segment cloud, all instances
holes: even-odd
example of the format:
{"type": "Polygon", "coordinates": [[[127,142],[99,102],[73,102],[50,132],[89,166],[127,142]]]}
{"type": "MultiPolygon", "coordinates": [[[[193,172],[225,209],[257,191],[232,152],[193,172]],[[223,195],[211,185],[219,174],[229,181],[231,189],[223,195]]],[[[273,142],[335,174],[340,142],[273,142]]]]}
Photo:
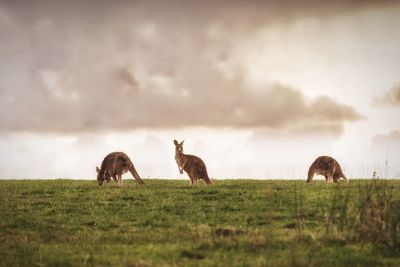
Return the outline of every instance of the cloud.
{"type": "Polygon", "coordinates": [[[373,171],[377,171],[381,177],[389,177],[400,178],[400,163],[398,159],[400,158],[400,128],[387,133],[380,134],[373,136],[370,148],[371,153],[371,157],[373,160],[373,171]]]}
{"type": "Polygon", "coordinates": [[[399,170],[400,168],[400,164],[398,160],[400,156],[400,129],[396,129],[388,133],[377,134],[372,138],[371,143],[371,150],[376,158],[380,158],[381,160],[386,159],[387,161],[388,157],[392,162],[394,159],[394,164],[396,165],[396,169],[399,170]]]}
{"type": "Polygon", "coordinates": [[[5,42],[0,42],[0,69],[3,76],[0,82],[0,129],[4,131],[53,132],[82,132],[147,128],[208,127],[261,128],[281,132],[316,132],[338,135],[343,131],[344,123],[358,120],[363,117],[352,107],[338,102],[327,96],[309,98],[299,89],[283,83],[275,83],[262,88],[253,88],[245,82],[241,68],[233,64],[232,46],[266,25],[283,22],[310,15],[330,15],[375,5],[375,1],[368,2],[362,1],[342,1],[332,6],[316,5],[316,1],[305,1],[305,7],[294,0],[282,5],[279,1],[255,2],[243,6],[241,1],[234,2],[199,5],[194,1],[182,6],[177,2],[155,2],[145,3],[97,1],[94,7],[90,1],[68,3],[43,1],[34,6],[29,2],[17,2],[1,6],[0,28],[5,42]],[[221,66],[229,65],[228,71],[221,71],[221,66]]]}
{"type": "Polygon", "coordinates": [[[380,96],[374,99],[373,103],[378,105],[387,106],[400,106],[400,83],[397,83],[393,85],[390,90],[387,91],[380,96]]]}
{"type": "Polygon", "coordinates": [[[373,137],[372,142],[372,143],[376,145],[379,144],[389,144],[391,143],[400,145],[400,129],[396,129],[398,130],[394,130],[389,133],[385,134],[379,134],[373,137]]]}
{"type": "MultiPolygon", "coordinates": [[[[299,131],[328,131],[335,134],[341,131],[344,121],[353,121],[362,118],[352,107],[338,103],[326,96],[312,99],[308,101],[302,92],[285,85],[275,84],[261,90],[246,89],[240,80],[232,82],[220,78],[208,81],[207,86],[203,86],[202,81],[208,77],[201,75],[194,80],[188,81],[184,80],[183,84],[193,82],[187,94],[182,94],[179,88],[183,85],[173,78],[163,77],[165,81],[158,84],[156,89],[150,85],[142,89],[140,79],[137,83],[133,77],[128,79],[126,70],[116,71],[114,76],[110,69],[110,73],[99,73],[99,77],[104,77],[97,85],[72,92],[60,82],[60,88],[51,89],[45,85],[35,89],[31,88],[35,93],[29,94],[29,100],[24,98],[15,98],[12,102],[3,104],[1,118],[3,130],[20,131],[39,131],[61,132],[115,130],[142,128],[168,128],[202,126],[211,127],[258,128],[268,128],[286,131],[294,130],[299,131]]],[[[72,78],[73,83],[90,83],[90,81],[72,78]]],[[[69,79],[77,74],[69,74],[69,79]]]]}

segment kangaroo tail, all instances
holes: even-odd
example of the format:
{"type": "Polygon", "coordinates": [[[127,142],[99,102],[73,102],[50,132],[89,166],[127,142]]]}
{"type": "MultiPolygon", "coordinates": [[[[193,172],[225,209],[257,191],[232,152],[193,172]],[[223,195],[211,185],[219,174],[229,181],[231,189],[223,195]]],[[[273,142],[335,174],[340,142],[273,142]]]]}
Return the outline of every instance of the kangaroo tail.
{"type": "Polygon", "coordinates": [[[136,180],[139,184],[143,185],[145,184],[141,178],[140,177],[133,165],[132,166],[129,170],[132,175],[136,180]]]}
{"type": "Polygon", "coordinates": [[[207,173],[208,172],[205,172],[203,179],[206,183],[207,185],[211,185],[212,183],[212,182],[209,177],[207,173]]]}

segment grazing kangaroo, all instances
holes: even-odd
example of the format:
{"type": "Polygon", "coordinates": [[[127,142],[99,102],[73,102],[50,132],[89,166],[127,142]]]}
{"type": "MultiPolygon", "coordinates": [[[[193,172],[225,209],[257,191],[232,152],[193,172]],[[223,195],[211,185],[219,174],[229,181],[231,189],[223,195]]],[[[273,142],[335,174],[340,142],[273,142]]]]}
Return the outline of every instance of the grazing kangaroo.
{"type": "Polygon", "coordinates": [[[348,179],[347,178],[342,171],[342,170],[339,164],[334,158],[327,156],[320,156],[313,162],[309,169],[308,174],[308,178],[306,182],[309,183],[312,181],[314,174],[317,174],[325,176],[325,181],[328,182],[332,181],[334,182],[338,182],[340,178],[343,178],[347,183],[348,179]]]}
{"type": "Polygon", "coordinates": [[[122,179],[122,175],[128,171],[132,174],[139,184],[144,184],[143,180],[140,177],[134,167],[134,166],[129,158],[125,153],[121,152],[112,152],[105,157],[101,165],[101,169],[96,167],[97,174],[98,172],[97,178],[98,184],[101,185],[106,180],[108,183],[111,179],[112,176],[115,182],[116,181],[119,186],[123,185],[122,179]]]}
{"type": "Polygon", "coordinates": [[[193,155],[188,155],[183,153],[183,146],[184,140],[180,144],[174,139],[175,149],[175,159],[178,165],[179,170],[182,175],[184,170],[188,175],[190,179],[192,188],[196,184],[198,179],[203,179],[207,185],[213,184],[209,177],[207,171],[205,163],[200,158],[193,155]]]}

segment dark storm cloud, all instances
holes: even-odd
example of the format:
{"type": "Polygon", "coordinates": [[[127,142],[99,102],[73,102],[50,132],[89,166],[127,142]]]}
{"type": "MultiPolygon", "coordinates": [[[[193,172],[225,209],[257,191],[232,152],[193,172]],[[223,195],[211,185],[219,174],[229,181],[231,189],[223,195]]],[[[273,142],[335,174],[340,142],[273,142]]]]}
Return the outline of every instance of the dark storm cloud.
{"type": "Polygon", "coordinates": [[[251,33],[273,23],[282,23],[306,16],[325,16],[390,3],[387,1],[337,1],[333,4],[321,4],[317,1],[251,1],[244,5],[242,1],[217,2],[179,1],[24,1],[0,2],[0,29],[2,37],[0,43],[0,74],[0,128],[5,131],[39,131],[62,132],[132,129],[139,128],[165,128],[198,126],[248,128],[268,128],[286,131],[295,130],[303,131],[342,132],[344,122],[358,120],[361,116],[351,107],[337,102],[326,96],[309,99],[298,89],[278,83],[262,88],[249,88],[238,69],[231,68],[229,78],[218,68],[222,64],[229,64],[232,57],[231,48],[237,42],[249,37],[251,33]]]}

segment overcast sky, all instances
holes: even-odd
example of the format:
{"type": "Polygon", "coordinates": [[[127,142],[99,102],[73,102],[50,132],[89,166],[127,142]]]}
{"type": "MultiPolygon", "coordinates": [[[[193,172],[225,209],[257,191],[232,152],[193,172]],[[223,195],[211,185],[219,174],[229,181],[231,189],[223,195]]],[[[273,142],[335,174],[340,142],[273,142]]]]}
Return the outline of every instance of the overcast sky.
{"type": "Polygon", "coordinates": [[[140,175],[145,178],[187,178],[186,174],[180,175],[174,159],[173,139],[185,140],[184,152],[200,156],[208,166],[210,177],[217,178],[305,178],[310,164],[318,155],[330,155],[336,158],[350,178],[371,177],[374,170],[381,176],[400,178],[400,1],[335,1],[329,4],[318,1],[273,0],[269,1],[0,1],[0,178],[95,178],[95,169],[108,152],[123,151],[130,156],[140,175]]]}

